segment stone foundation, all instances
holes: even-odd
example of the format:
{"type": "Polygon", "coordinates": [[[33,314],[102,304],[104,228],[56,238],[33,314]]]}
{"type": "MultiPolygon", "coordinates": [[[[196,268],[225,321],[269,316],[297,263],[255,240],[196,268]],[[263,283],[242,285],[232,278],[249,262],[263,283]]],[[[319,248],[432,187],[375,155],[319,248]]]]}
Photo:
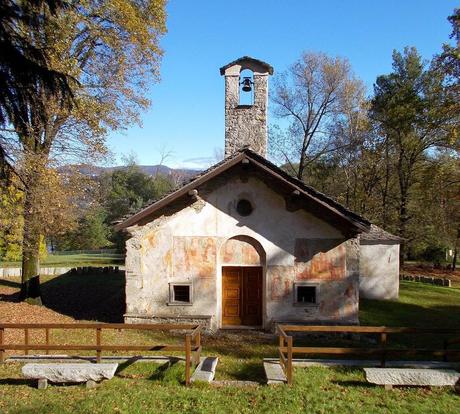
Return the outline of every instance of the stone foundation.
{"type": "Polygon", "coordinates": [[[174,317],[170,316],[155,316],[132,314],[124,314],[124,322],[132,324],[202,324],[204,331],[212,332],[216,330],[214,326],[215,324],[212,317],[207,315],[200,315],[186,316],[188,315],[174,317]]]}

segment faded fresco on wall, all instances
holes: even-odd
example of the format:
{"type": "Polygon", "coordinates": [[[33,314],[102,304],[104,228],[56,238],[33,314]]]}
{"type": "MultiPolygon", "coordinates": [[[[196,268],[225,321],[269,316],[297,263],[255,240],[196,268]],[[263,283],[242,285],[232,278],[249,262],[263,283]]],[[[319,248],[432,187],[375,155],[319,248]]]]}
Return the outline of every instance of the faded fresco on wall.
{"type": "Polygon", "coordinates": [[[236,178],[208,195],[205,208],[195,212],[194,207],[187,208],[143,230],[139,228],[135,238],[130,240],[127,262],[127,313],[125,317],[126,322],[152,321],[189,321],[191,317],[215,330],[221,325],[222,284],[220,279],[222,266],[263,266],[263,285],[264,291],[263,314],[263,325],[268,328],[279,321],[303,321],[311,323],[329,321],[356,323],[358,314],[357,277],[359,262],[351,240],[345,241],[327,224],[301,211],[289,212],[284,209],[285,202],[262,182],[251,178],[247,183],[236,178]],[[193,304],[173,306],[169,305],[170,283],[191,282],[193,291],[193,304]],[[294,286],[301,282],[311,282],[318,286],[317,303],[305,306],[295,303],[294,286]],[[232,209],[241,196],[252,199],[255,206],[254,213],[242,221],[232,209]]]}
{"type": "Polygon", "coordinates": [[[232,238],[225,242],[221,249],[221,259],[223,264],[249,265],[258,266],[263,264],[259,253],[254,246],[244,239],[232,238]]]}
{"type": "Polygon", "coordinates": [[[339,280],[345,278],[346,274],[346,251],[345,244],[342,240],[318,239],[296,239],[295,244],[295,256],[296,280],[307,280],[311,279],[332,280],[339,280]]]}
{"type": "Polygon", "coordinates": [[[188,276],[202,278],[215,278],[216,272],[216,239],[212,237],[173,237],[173,251],[174,269],[173,273],[175,277],[188,276]]]}
{"type": "Polygon", "coordinates": [[[279,301],[289,297],[292,293],[293,282],[294,278],[294,270],[293,266],[269,266],[267,270],[267,278],[269,281],[269,296],[271,300],[275,301],[279,301]]]}

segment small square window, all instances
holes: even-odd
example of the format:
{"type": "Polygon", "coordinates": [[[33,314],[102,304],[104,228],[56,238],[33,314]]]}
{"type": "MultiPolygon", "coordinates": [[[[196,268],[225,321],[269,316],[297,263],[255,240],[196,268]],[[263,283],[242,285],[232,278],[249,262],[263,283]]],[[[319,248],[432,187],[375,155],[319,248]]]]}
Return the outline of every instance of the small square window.
{"type": "Polygon", "coordinates": [[[189,303],[190,301],[190,286],[184,285],[174,285],[173,288],[173,292],[174,296],[173,301],[176,302],[184,302],[189,303]]]}
{"type": "Polygon", "coordinates": [[[317,286],[307,285],[296,285],[295,288],[295,303],[298,304],[316,304],[317,302],[317,286]]]}
{"type": "Polygon", "coordinates": [[[189,283],[178,283],[176,284],[170,284],[170,293],[169,304],[184,305],[192,305],[192,285],[189,283]]]}

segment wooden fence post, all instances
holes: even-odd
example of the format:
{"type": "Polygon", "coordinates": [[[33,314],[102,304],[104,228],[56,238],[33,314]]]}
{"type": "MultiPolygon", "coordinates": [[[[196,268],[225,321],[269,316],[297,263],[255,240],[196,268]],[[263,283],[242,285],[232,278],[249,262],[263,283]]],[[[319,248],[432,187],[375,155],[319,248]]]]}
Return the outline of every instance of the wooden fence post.
{"type": "Polygon", "coordinates": [[[380,336],[380,341],[382,350],[381,357],[381,367],[385,367],[386,365],[386,352],[387,334],[384,332],[382,332],[380,336]]]}
{"type": "Polygon", "coordinates": [[[287,377],[287,381],[288,385],[292,385],[293,375],[292,369],[293,371],[292,362],[293,353],[292,351],[293,343],[293,339],[292,335],[287,337],[288,357],[287,377]]]}
{"type": "Polygon", "coordinates": [[[198,365],[200,364],[201,354],[201,333],[202,332],[198,331],[196,339],[197,352],[196,353],[196,358],[195,362],[197,366],[198,365]]]}
{"type": "MultiPolygon", "coordinates": [[[[4,344],[4,329],[2,328],[0,328],[0,346],[4,344]]],[[[0,348],[0,363],[4,363],[4,358],[5,350],[0,348]]]]}
{"type": "Polygon", "coordinates": [[[279,362],[281,366],[284,373],[286,374],[286,367],[284,359],[284,354],[282,350],[282,349],[284,346],[284,338],[280,331],[279,336],[279,362]]]}
{"type": "Polygon", "coordinates": [[[185,341],[185,355],[186,359],[185,364],[185,381],[186,385],[190,385],[190,367],[191,347],[191,336],[190,334],[186,334],[185,341]]]}
{"type": "Polygon", "coordinates": [[[96,344],[97,348],[96,353],[97,354],[96,358],[96,362],[99,363],[101,362],[101,347],[100,349],[101,343],[101,328],[99,327],[97,328],[96,329],[96,344]]]}
{"type": "MultiPolygon", "coordinates": [[[[49,343],[49,328],[45,328],[45,336],[46,344],[48,347],[49,343]]],[[[50,354],[49,353],[49,349],[46,349],[46,355],[50,354]]]]}
{"type": "MultiPolygon", "coordinates": [[[[25,345],[28,346],[29,344],[29,332],[28,328],[24,328],[24,335],[25,345]]],[[[27,354],[28,356],[28,348],[26,347],[24,352],[26,356],[27,354]]]]}

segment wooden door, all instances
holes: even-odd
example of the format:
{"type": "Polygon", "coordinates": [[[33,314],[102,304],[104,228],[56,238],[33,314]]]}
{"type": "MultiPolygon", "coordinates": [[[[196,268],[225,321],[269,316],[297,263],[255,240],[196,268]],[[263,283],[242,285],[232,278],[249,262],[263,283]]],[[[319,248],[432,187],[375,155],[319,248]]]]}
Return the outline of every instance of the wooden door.
{"type": "Polygon", "coordinates": [[[243,270],[243,289],[242,324],[250,326],[258,326],[262,325],[262,268],[258,267],[245,267],[243,270]]]}
{"type": "Polygon", "coordinates": [[[222,325],[237,325],[260,326],[262,323],[262,267],[223,267],[222,272],[222,325]]]}
{"type": "Polygon", "coordinates": [[[242,325],[241,314],[242,293],[241,289],[242,285],[242,268],[238,267],[223,267],[222,272],[222,325],[242,325]]]}

